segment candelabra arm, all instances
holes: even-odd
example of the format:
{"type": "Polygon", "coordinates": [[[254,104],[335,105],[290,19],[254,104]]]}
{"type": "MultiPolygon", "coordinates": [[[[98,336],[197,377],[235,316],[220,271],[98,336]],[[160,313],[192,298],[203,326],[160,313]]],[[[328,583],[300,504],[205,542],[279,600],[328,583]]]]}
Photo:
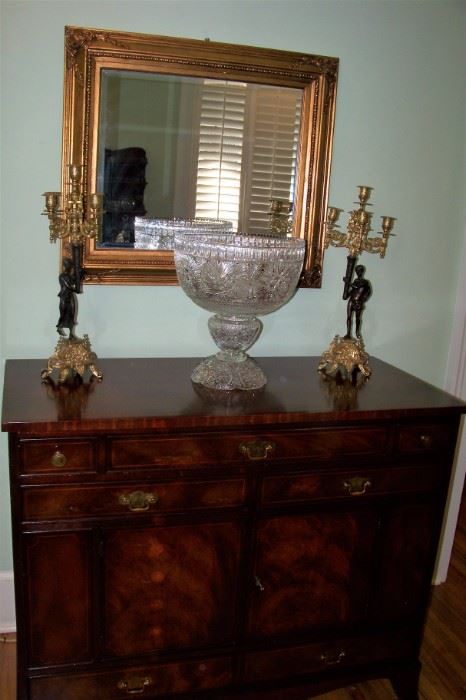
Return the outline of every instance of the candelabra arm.
{"type": "Polygon", "coordinates": [[[365,251],[371,253],[379,254],[381,258],[384,258],[385,256],[388,240],[388,236],[382,236],[378,237],[369,238],[363,241],[362,248],[365,251]]]}
{"type": "Polygon", "coordinates": [[[343,233],[340,231],[329,226],[326,227],[325,248],[326,249],[331,245],[334,247],[346,247],[347,243],[347,234],[343,233]]]}

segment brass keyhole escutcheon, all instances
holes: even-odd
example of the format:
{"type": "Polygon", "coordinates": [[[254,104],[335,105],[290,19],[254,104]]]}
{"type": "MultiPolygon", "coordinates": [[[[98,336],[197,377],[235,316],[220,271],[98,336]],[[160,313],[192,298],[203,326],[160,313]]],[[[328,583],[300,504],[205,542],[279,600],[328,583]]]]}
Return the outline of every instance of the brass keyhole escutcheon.
{"type": "Polygon", "coordinates": [[[364,477],[360,477],[356,476],[349,479],[343,482],[343,486],[346,490],[351,496],[361,496],[365,494],[368,488],[370,488],[372,484],[371,484],[370,480],[364,477]]]}
{"type": "Polygon", "coordinates": [[[142,677],[135,676],[127,679],[119,681],[117,687],[121,690],[125,690],[127,694],[131,694],[135,695],[144,693],[146,687],[152,684],[152,680],[150,676],[142,677]]]}
{"type": "Polygon", "coordinates": [[[120,504],[128,507],[129,510],[133,512],[143,512],[148,510],[151,505],[157,503],[159,499],[158,495],[155,493],[147,493],[140,491],[136,491],[129,494],[121,494],[118,499],[120,504]]]}
{"type": "Polygon", "coordinates": [[[67,459],[65,455],[61,452],[57,448],[51,459],[51,464],[55,467],[62,467],[66,465],[67,461],[67,459]]]}
{"type": "Polygon", "coordinates": [[[251,461],[256,461],[265,460],[275,449],[275,443],[269,440],[261,440],[259,439],[251,441],[239,443],[239,451],[251,461]]]}

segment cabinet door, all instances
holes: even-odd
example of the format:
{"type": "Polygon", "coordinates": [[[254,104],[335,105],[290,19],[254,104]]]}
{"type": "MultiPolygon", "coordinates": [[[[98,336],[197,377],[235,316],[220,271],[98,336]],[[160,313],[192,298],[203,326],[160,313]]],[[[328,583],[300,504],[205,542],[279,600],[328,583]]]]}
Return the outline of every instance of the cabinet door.
{"type": "Polygon", "coordinates": [[[105,628],[106,652],[118,656],[133,655],[157,650],[193,648],[223,643],[232,640],[236,609],[236,597],[241,531],[239,524],[234,521],[131,529],[115,529],[106,534],[104,548],[105,628]]]}
{"type": "Polygon", "coordinates": [[[257,533],[257,546],[254,576],[255,592],[249,618],[249,630],[253,636],[285,635],[292,632],[302,632],[326,625],[342,625],[362,619],[366,613],[371,578],[370,574],[377,521],[376,512],[371,510],[356,509],[352,511],[319,512],[300,516],[273,517],[260,522],[257,533]]]}
{"type": "Polygon", "coordinates": [[[25,573],[24,580],[27,613],[25,618],[28,629],[28,655],[31,665],[46,665],[85,661],[92,659],[91,616],[91,554],[90,533],[85,531],[42,533],[26,535],[24,539],[25,563],[25,573]]]}
{"type": "Polygon", "coordinates": [[[380,565],[380,580],[376,588],[373,615],[377,621],[394,621],[422,613],[429,593],[436,546],[436,540],[440,515],[436,511],[434,504],[421,502],[401,504],[387,513],[382,530],[380,565]]]}

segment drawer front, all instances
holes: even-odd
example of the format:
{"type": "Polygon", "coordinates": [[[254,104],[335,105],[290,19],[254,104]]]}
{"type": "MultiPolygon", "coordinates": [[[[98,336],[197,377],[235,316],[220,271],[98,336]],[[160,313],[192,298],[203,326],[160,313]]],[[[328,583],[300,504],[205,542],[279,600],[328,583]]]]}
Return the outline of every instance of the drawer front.
{"type": "Polygon", "coordinates": [[[95,470],[96,442],[91,439],[59,440],[21,440],[19,444],[21,459],[21,473],[32,474],[52,472],[78,472],[95,470]]]}
{"type": "Polygon", "coordinates": [[[283,503],[296,503],[317,500],[344,498],[367,497],[410,492],[423,492],[433,490],[439,482],[442,474],[433,465],[426,468],[414,467],[386,469],[362,469],[358,472],[340,471],[329,473],[318,472],[311,474],[267,477],[263,479],[261,495],[262,504],[269,505],[283,503]]]}
{"type": "Polygon", "coordinates": [[[453,448],[454,445],[451,426],[438,424],[420,424],[418,425],[400,426],[398,447],[401,453],[430,453],[441,452],[453,448]]]}
{"type": "Polygon", "coordinates": [[[245,656],[244,677],[245,682],[278,680],[310,673],[350,666],[354,667],[359,664],[406,658],[415,653],[416,647],[412,639],[407,635],[399,632],[387,634],[371,635],[355,638],[335,640],[270,651],[249,653],[245,656]]]}
{"type": "Polygon", "coordinates": [[[76,674],[65,676],[54,676],[30,679],[31,700],[117,700],[130,697],[155,698],[165,694],[201,691],[225,686],[231,683],[232,675],[232,663],[230,657],[188,662],[174,663],[157,666],[136,667],[125,670],[101,673],[76,674]]]}
{"type": "Polygon", "coordinates": [[[388,431],[385,427],[363,428],[340,428],[271,432],[260,436],[252,434],[212,434],[170,437],[120,437],[110,439],[110,464],[115,469],[141,466],[172,467],[183,467],[229,463],[253,463],[275,460],[331,459],[337,456],[351,455],[380,454],[387,450],[388,442],[388,431]]]}
{"type": "Polygon", "coordinates": [[[233,479],[219,482],[215,481],[189,482],[185,481],[153,484],[149,483],[122,486],[74,487],[28,487],[23,490],[23,511],[25,520],[48,519],[56,519],[143,513],[165,513],[182,509],[186,510],[200,508],[219,508],[240,506],[244,502],[246,489],[244,479],[233,479]]]}

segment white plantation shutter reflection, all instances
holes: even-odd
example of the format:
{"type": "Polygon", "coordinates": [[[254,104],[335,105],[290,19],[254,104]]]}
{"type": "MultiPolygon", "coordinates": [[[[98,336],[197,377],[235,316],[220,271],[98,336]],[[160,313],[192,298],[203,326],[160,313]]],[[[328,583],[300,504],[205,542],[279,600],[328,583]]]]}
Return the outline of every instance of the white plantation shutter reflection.
{"type": "Polygon", "coordinates": [[[301,108],[301,91],[261,86],[252,92],[251,96],[249,129],[252,137],[250,146],[248,150],[250,161],[244,161],[246,187],[243,214],[244,227],[251,233],[267,233],[269,229],[270,199],[278,199],[288,202],[294,200],[295,179],[301,108]]]}
{"type": "Polygon", "coordinates": [[[232,220],[233,227],[252,233],[268,233],[270,220],[269,213],[271,198],[290,201],[294,199],[295,174],[299,134],[302,92],[298,90],[278,88],[226,81],[205,80],[202,88],[195,216],[232,220]]]}
{"type": "Polygon", "coordinates": [[[198,164],[195,217],[203,217],[227,219],[233,221],[233,228],[237,229],[240,203],[241,179],[246,92],[247,84],[224,81],[214,81],[206,80],[202,89],[198,164]]]}

